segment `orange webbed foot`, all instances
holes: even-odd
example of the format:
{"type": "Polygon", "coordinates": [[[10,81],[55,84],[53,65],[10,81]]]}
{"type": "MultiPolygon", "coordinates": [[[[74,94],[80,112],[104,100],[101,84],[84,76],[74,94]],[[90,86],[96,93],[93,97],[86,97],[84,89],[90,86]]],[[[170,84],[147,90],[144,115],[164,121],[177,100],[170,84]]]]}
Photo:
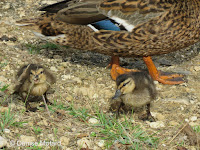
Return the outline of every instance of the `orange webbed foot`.
{"type": "Polygon", "coordinates": [[[156,80],[161,83],[166,84],[172,85],[184,83],[183,76],[182,74],[176,74],[164,72],[158,71],[158,75],[154,75],[155,79],[153,80],[156,80]]]}
{"type": "Polygon", "coordinates": [[[119,57],[117,56],[112,56],[112,58],[111,62],[108,66],[108,67],[111,66],[112,66],[111,72],[111,76],[113,80],[117,80],[116,79],[119,75],[124,74],[130,72],[135,72],[140,70],[136,70],[124,68],[119,65],[119,57]]]}
{"type": "Polygon", "coordinates": [[[143,57],[143,59],[146,64],[149,71],[149,73],[154,80],[156,80],[161,83],[166,84],[172,85],[184,83],[184,81],[182,77],[184,76],[180,74],[175,74],[171,73],[163,72],[157,70],[150,56],[146,57],[143,57]]]}

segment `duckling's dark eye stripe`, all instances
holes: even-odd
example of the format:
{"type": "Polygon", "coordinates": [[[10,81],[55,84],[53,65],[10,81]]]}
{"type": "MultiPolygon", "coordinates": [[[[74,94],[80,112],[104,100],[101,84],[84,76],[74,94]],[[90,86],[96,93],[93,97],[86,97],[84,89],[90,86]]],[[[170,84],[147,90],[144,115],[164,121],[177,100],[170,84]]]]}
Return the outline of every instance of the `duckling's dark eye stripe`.
{"type": "Polygon", "coordinates": [[[129,83],[131,82],[129,81],[123,84],[123,86],[125,86],[129,83]]]}
{"type": "Polygon", "coordinates": [[[129,81],[125,83],[124,82],[123,86],[120,87],[120,89],[125,86],[129,83],[131,82],[129,81]]]}

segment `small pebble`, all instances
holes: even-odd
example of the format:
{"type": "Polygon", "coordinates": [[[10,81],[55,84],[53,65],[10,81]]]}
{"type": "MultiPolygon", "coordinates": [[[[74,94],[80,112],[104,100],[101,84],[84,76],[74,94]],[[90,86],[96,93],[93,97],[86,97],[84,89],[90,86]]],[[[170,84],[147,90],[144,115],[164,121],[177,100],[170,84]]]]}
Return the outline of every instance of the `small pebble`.
{"type": "Polygon", "coordinates": [[[98,124],[100,122],[95,118],[90,118],[88,121],[89,123],[94,124],[98,124]]]}
{"type": "Polygon", "coordinates": [[[151,122],[150,125],[151,128],[160,128],[165,127],[164,123],[161,121],[157,121],[155,122],[151,122]]]}
{"type": "Polygon", "coordinates": [[[76,131],[76,128],[74,128],[70,129],[74,132],[76,131]]]}
{"type": "Polygon", "coordinates": [[[67,137],[63,136],[60,138],[61,144],[61,145],[65,146],[69,145],[69,143],[70,139],[67,137]]]}
{"type": "Polygon", "coordinates": [[[9,108],[7,107],[0,107],[0,112],[3,113],[8,112],[9,108]]]}
{"type": "Polygon", "coordinates": [[[158,120],[165,120],[165,116],[162,115],[162,114],[154,112],[151,112],[152,116],[158,120]]]}
{"type": "Polygon", "coordinates": [[[55,141],[55,139],[54,134],[48,134],[47,136],[49,140],[54,141],[55,141]]]}
{"type": "Polygon", "coordinates": [[[24,127],[28,125],[28,123],[22,123],[22,124],[24,127]]]}
{"type": "Polygon", "coordinates": [[[189,125],[193,127],[198,126],[199,126],[199,123],[197,122],[190,122],[189,125]]]}
{"type": "Polygon", "coordinates": [[[195,66],[194,69],[196,71],[200,71],[200,66],[195,66]]]}
{"type": "Polygon", "coordinates": [[[197,116],[193,116],[189,119],[194,122],[195,121],[197,120],[197,116]]]}
{"type": "Polygon", "coordinates": [[[69,75],[62,75],[61,78],[62,80],[66,80],[71,79],[71,75],[67,74],[69,75]]]}
{"type": "Polygon", "coordinates": [[[85,138],[81,138],[83,139],[79,139],[77,142],[78,147],[81,148],[91,148],[92,146],[92,142],[85,138]]]}
{"type": "Polygon", "coordinates": [[[187,122],[189,122],[189,120],[187,119],[184,120],[187,122]]]}
{"type": "Polygon", "coordinates": [[[41,125],[48,126],[48,124],[47,120],[42,120],[36,124],[40,126],[41,125]]]}
{"type": "Polygon", "coordinates": [[[182,105],[180,108],[183,112],[184,108],[182,105]]]}
{"type": "Polygon", "coordinates": [[[59,70],[55,67],[53,66],[49,68],[51,69],[49,70],[56,72],[59,70]]]}
{"type": "Polygon", "coordinates": [[[180,124],[174,121],[170,121],[169,124],[169,125],[174,126],[176,126],[180,124]]]}
{"type": "Polygon", "coordinates": [[[2,8],[6,10],[11,8],[11,4],[9,3],[5,3],[2,8]]]}
{"type": "Polygon", "coordinates": [[[105,145],[105,141],[104,140],[100,140],[97,144],[99,147],[103,148],[105,145]]]}
{"type": "Polygon", "coordinates": [[[193,104],[196,102],[194,100],[190,100],[190,103],[193,104]]]}
{"type": "Polygon", "coordinates": [[[0,136],[0,149],[7,146],[7,140],[0,136]]]}
{"type": "Polygon", "coordinates": [[[154,81],[154,84],[159,84],[159,82],[158,81],[154,81]]]}
{"type": "Polygon", "coordinates": [[[10,133],[10,130],[8,129],[4,129],[4,133],[10,133]]]}
{"type": "Polygon", "coordinates": [[[10,109],[16,109],[18,107],[13,103],[12,102],[9,106],[12,108],[10,109]]]}

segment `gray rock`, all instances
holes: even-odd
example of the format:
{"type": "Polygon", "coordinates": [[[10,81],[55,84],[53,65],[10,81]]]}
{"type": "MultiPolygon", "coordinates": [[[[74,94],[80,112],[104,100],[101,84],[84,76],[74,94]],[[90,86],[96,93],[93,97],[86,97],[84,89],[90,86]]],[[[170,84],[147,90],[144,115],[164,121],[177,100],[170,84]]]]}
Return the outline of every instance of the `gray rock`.
{"type": "Polygon", "coordinates": [[[149,124],[151,128],[160,128],[165,127],[164,123],[161,121],[155,121],[157,122],[152,122],[149,124]]]}
{"type": "Polygon", "coordinates": [[[7,146],[7,140],[0,136],[0,148],[3,148],[7,146]]]}

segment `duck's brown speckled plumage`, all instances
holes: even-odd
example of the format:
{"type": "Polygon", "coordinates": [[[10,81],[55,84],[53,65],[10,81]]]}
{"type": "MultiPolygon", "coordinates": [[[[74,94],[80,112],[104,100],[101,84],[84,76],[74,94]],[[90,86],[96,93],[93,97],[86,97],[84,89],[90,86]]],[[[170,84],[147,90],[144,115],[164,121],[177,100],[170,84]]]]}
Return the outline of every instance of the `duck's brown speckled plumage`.
{"type": "MultiPolygon", "coordinates": [[[[200,21],[199,23],[200,17],[199,15],[200,11],[200,2],[197,0],[151,0],[147,1],[139,0],[121,0],[103,1],[99,0],[99,5],[96,0],[97,10],[104,15],[109,17],[110,13],[124,19],[133,24],[135,27],[131,32],[121,31],[109,31],[101,30],[95,33],[90,27],[79,25],[71,25],[65,22],[70,22],[70,20],[63,20],[64,15],[67,19],[71,14],[75,14],[74,10],[78,9],[77,4],[85,2],[84,6],[86,6],[94,2],[90,0],[85,0],[82,2],[76,0],[73,4],[72,1],[65,1],[65,6],[70,8],[64,8],[59,5],[53,7],[58,9],[51,11],[48,9],[43,9],[54,13],[46,13],[42,15],[35,22],[41,33],[48,36],[61,34],[65,34],[65,37],[61,37],[54,40],[56,42],[62,45],[67,45],[75,48],[89,50],[108,55],[113,55],[128,57],[139,55],[140,56],[149,56],[167,53],[178,50],[193,44],[199,41],[200,29],[199,31],[200,21]],[[66,4],[70,2],[70,6],[66,4]],[[142,18],[137,20],[136,18],[142,18]],[[145,19],[141,19],[145,17],[145,19]]],[[[78,7],[81,8],[82,4],[78,7]]]]}
{"type": "Polygon", "coordinates": [[[160,13],[160,15],[150,19],[140,24],[136,24],[135,28],[130,32],[101,31],[94,34],[95,39],[99,43],[103,43],[104,47],[112,50],[115,44],[119,49],[114,53],[121,56],[131,56],[136,55],[145,56],[161,54],[167,53],[178,50],[182,48],[186,47],[199,41],[200,29],[199,31],[200,21],[200,15],[199,17],[200,9],[200,1],[196,0],[167,0],[163,1],[157,0],[151,0],[145,3],[141,0],[142,1],[137,1],[131,0],[125,1],[116,0],[109,2],[104,2],[100,5],[100,9],[106,13],[112,9],[119,12],[124,14],[128,13],[128,14],[132,13],[130,16],[138,11],[145,16],[151,13],[160,13]],[[116,7],[116,2],[118,4],[116,7]]]}
{"type": "Polygon", "coordinates": [[[129,57],[142,56],[152,78],[164,84],[178,84],[183,83],[181,76],[176,74],[167,76],[158,71],[152,61],[150,56],[168,53],[184,48],[199,41],[200,35],[200,0],[120,0],[65,0],[65,1],[50,5],[41,9],[41,10],[46,12],[38,18],[22,20],[17,22],[35,30],[44,38],[50,39],[59,44],[69,46],[78,49],[96,52],[112,56],[111,66],[112,65],[111,75],[114,81],[119,74],[131,71],[120,67],[119,64],[119,57],[129,57]],[[122,24],[128,31],[118,31],[102,30],[96,31],[85,25],[96,21],[106,19],[107,17],[122,24]]]}

